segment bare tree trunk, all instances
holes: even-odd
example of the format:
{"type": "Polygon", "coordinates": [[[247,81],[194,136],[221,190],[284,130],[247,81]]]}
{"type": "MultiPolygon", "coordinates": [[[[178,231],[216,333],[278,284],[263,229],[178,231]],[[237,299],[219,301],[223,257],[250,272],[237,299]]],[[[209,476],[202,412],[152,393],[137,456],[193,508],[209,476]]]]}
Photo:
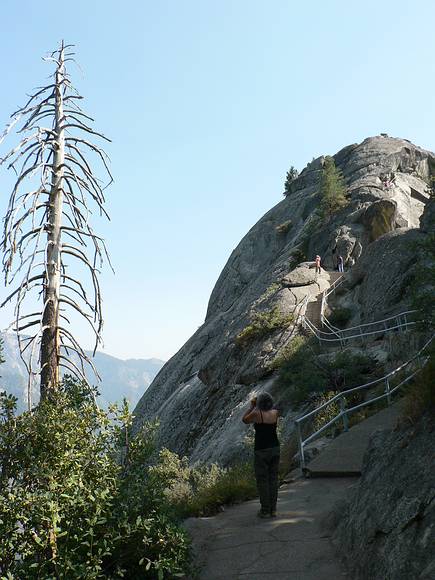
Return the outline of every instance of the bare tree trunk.
{"type": "Polygon", "coordinates": [[[41,347],[41,398],[45,397],[51,390],[56,388],[59,382],[59,358],[60,352],[59,329],[59,314],[61,271],[61,236],[63,193],[63,179],[65,155],[64,114],[63,92],[65,79],[64,72],[64,47],[62,42],[59,57],[59,63],[56,71],[55,84],[55,140],[51,190],[49,195],[48,226],[47,236],[46,275],[44,294],[44,308],[42,322],[43,329],[41,347]]]}
{"type": "Polygon", "coordinates": [[[94,353],[100,341],[103,323],[101,294],[98,277],[104,256],[110,262],[104,240],[94,232],[89,222],[90,205],[96,206],[101,214],[109,217],[104,207],[105,201],[104,190],[113,181],[108,164],[109,160],[104,150],[90,140],[91,137],[111,141],[90,126],[94,120],[82,110],[77,102],[83,98],[73,87],[66,68],[68,62],[74,61],[71,45],[62,44],[45,59],[55,63],[55,71],[49,83],[32,94],[25,105],[12,114],[12,120],[0,136],[0,143],[17,123],[22,126],[14,131],[21,137],[19,143],[0,160],[0,167],[7,162],[17,175],[4,221],[4,236],[0,243],[3,256],[2,263],[6,285],[14,284],[15,288],[3,302],[0,308],[14,300],[14,329],[17,334],[21,358],[29,374],[28,404],[31,408],[31,383],[37,374],[41,375],[40,391],[43,399],[59,385],[61,369],[79,381],[88,382],[86,364],[100,379],[92,362],[69,329],[71,311],[83,317],[91,327],[95,340],[94,353]],[[94,173],[90,163],[92,157],[98,162],[110,179],[106,185],[94,173]],[[34,301],[36,291],[39,300],[43,296],[42,308],[27,313],[27,296],[34,301]],[[78,277],[71,274],[78,263],[83,269],[78,277]],[[40,177],[40,186],[34,189],[37,173],[40,177]],[[38,365],[34,364],[38,353],[38,365]]]}

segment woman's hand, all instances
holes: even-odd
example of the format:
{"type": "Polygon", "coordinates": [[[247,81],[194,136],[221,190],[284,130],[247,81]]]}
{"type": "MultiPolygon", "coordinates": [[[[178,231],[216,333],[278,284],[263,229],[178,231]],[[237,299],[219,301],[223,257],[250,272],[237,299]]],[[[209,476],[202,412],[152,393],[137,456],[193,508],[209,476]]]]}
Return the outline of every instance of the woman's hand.
{"type": "Polygon", "coordinates": [[[254,422],[255,418],[257,414],[257,411],[255,410],[257,401],[257,397],[253,397],[250,401],[250,407],[247,409],[242,418],[243,423],[247,424],[250,423],[254,422]]]}

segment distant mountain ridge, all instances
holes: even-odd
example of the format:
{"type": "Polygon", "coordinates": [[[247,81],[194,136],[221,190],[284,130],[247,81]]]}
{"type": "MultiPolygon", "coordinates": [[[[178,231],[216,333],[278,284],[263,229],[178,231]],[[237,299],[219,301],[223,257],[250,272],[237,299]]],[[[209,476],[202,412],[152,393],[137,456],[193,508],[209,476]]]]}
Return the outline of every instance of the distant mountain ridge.
{"type": "MultiPolygon", "coordinates": [[[[117,401],[121,401],[125,396],[129,401],[132,409],[162,367],[166,362],[156,358],[144,359],[129,359],[123,360],[107,354],[97,351],[93,360],[95,366],[101,377],[101,383],[98,385],[93,377],[89,377],[90,382],[98,387],[100,394],[99,401],[102,406],[106,406],[117,401]]],[[[18,398],[18,410],[23,412],[27,407],[27,373],[24,365],[20,358],[16,336],[11,333],[0,333],[3,343],[3,356],[5,361],[0,367],[0,390],[4,390],[18,398]]],[[[32,394],[32,399],[35,403],[38,398],[37,387],[32,394]]]]}

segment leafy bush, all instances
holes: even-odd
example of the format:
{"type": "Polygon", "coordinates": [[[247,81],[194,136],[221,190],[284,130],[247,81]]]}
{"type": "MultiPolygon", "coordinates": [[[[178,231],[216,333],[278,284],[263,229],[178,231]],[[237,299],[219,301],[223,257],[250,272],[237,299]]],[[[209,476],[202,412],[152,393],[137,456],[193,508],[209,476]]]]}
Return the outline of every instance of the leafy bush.
{"type": "Polygon", "coordinates": [[[307,257],[304,244],[303,243],[300,247],[296,247],[292,252],[291,255],[292,261],[293,259],[296,263],[300,263],[303,262],[307,260],[307,257]]]}
{"type": "Polygon", "coordinates": [[[348,204],[346,196],[346,188],[343,175],[340,170],[337,169],[333,158],[329,156],[325,157],[325,158],[320,188],[321,202],[321,209],[324,216],[329,216],[348,204]]]}
{"type": "Polygon", "coordinates": [[[342,307],[338,308],[334,308],[328,318],[328,320],[332,326],[340,329],[344,328],[351,318],[352,314],[351,309],[342,307]]]}
{"type": "Polygon", "coordinates": [[[271,364],[276,364],[280,363],[279,372],[277,383],[286,394],[288,401],[293,405],[298,406],[306,400],[310,392],[315,391],[322,391],[325,387],[325,375],[316,363],[317,348],[312,340],[302,339],[298,337],[292,341],[295,342],[294,350],[291,349],[291,343],[287,348],[287,357],[276,360],[271,364]]]}
{"type": "Polygon", "coordinates": [[[292,225],[292,221],[290,220],[288,220],[280,224],[275,228],[278,233],[281,234],[286,234],[290,229],[292,225]]]}
{"type": "Polygon", "coordinates": [[[338,387],[342,390],[360,385],[382,375],[382,369],[376,359],[372,356],[366,354],[354,353],[347,351],[342,351],[336,355],[334,359],[327,364],[327,374],[331,387],[338,387]]]}
{"type": "Polygon", "coordinates": [[[131,416],[126,405],[120,409],[114,406],[109,413],[98,409],[91,394],[85,387],[66,378],[60,390],[42,402],[34,412],[15,416],[16,400],[13,396],[0,395],[0,576],[7,578],[162,578],[187,571],[189,556],[189,544],[186,536],[166,506],[163,482],[151,477],[149,467],[154,451],[155,425],[146,425],[133,437],[131,433],[131,416]]]}
{"type": "Polygon", "coordinates": [[[260,302],[264,301],[269,298],[279,290],[280,290],[281,286],[282,285],[277,282],[275,282],[270,285],[260,297],[261,298],[257,301],[260,302]]]}
{"type": "Polygon", "coordinates": [[[245,346],[255,339],[271,333],[277,329],[286,327],[293,322],[294,318],[293,313],[283,314],[279,308],[279,307],[275,307],[270,310],[259,312],[258,310],[251,315],[251,323],[236,336],[236,343],[240,346],[245,346]]]}
{"type": "Polygon", "coordinates": [[[279,350],[270,365],[270,370],[276,370],[280,368],[296,354],[300,348],[302,348],[306,343],[307,339],[302,336],[296,336],[282,348],[279,350]]]}
{"type": "Polygon", "coordinates": [[[380,372],[376,359],[367,355],[342,352],[336,355],[334,359],[326,362],[320,362],[317,356],[318,348],[312,340],[307,340],[296,347],[295,352],[291,353],[289,357],[281,363],[277,384],[286,392],[288,400],[291,404],[298,406],[309,398],[311,393],[322,393],[328,391],[344,390],[367,382],[373,378],[380,372]]]}
{"type": "Polygon", "coordinates": [[[206,516],[216,514],[222,505],[232,504],[256,497],[256,484],[252,464],[242,464],[223,469],[216,464],[189,466],[187,458],[181,458],[176,454],[164,448],[160,453],[159,463],[151,469],[152,474],[159,482],[164,482],[165,494],[170,505],[179,517],[198,516],[206,516]]]}
{"type": "MultiPolygon", "coordinates": [[[[340,411],[340,406],[338,401],[334,401],[325,407],[316,414],[314,418],[313,423],[312,430],[314,432],[320,429],[335,417],[340,411]]],[[[339,393],[336,391],[328,391],[318,396],[315,401],[315,406],[317,407],[329,401],[339,393]]],[[[335,427],[331,427],[331,431],[334,433],[335,427]]],[[[326,429],[326,434],[328,434],[329,429],[330,428],[326,429]]]]}

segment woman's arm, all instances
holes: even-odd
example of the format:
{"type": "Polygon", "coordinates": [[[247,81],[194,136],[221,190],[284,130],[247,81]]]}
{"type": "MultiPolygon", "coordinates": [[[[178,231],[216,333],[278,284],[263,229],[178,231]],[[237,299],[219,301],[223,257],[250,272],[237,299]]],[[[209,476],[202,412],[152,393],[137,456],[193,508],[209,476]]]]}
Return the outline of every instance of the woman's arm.
{"type": "Polygon", "coordinates": [[[256,399],[252,399],[254,400],[251,400],[249,409],[245,412],[242,418],[243,423],[247,424],[255,422],[255,420],[258,416],[258,412],[256,408],[256,399]]]}

